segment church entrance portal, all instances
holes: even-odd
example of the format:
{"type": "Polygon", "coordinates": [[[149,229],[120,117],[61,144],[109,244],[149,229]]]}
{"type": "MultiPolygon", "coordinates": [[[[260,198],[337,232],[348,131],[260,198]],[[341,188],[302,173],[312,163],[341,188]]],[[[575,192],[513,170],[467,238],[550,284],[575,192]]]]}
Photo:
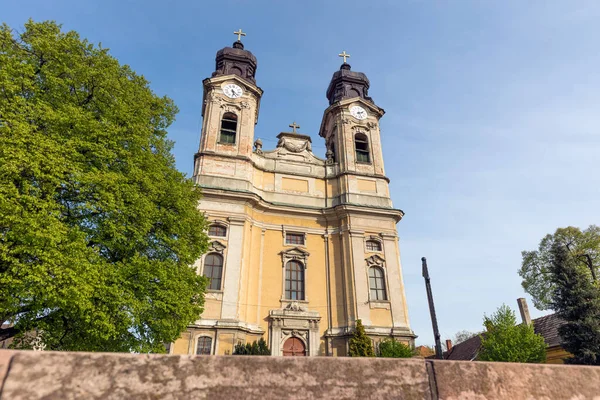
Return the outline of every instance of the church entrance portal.
{"type": "Polygon", "coordinates": [[[306,351],[304,343],[300,339],[292,337],[285,341],[283,348],[283,356],[306,356],[306,351]]]}

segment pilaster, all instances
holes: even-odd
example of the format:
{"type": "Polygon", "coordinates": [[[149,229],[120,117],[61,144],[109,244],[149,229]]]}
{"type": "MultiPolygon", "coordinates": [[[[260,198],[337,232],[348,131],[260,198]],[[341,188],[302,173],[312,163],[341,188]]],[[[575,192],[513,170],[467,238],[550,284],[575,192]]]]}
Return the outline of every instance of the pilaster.
{"type": "Polygon", "coordinates": [[[243,241],[245,219],[238,217],[228,217],[229,227],[228,255],[225,267],[225,273],[223,289],[222,319],[239,319],[239,302],[240,280],[242,263],[243,241]]]}
{"type": "Polygon", "coordinates": [[[386,262],[387,280],[389,291],[389,298],[391,306],[393,326],[394,328],[399,327],[408,328],[408,319],[406,311],[406,306],[405,302],[400,261],[400,255],[398,251],[398,238],[396,234],[382,233],[381,235],[384,246],[384,253],[386,262]]]}
{"type": "Polygon", "coordinates": [[[370,325],[369,291],[368,276],[366,273],[366,265],[364,249],[364,231],[360,231],[351,229],[349,232],[351,244],[352,260],[352,272],[355,285],[357,318],[362,320],[363,325],[370,325]]]}

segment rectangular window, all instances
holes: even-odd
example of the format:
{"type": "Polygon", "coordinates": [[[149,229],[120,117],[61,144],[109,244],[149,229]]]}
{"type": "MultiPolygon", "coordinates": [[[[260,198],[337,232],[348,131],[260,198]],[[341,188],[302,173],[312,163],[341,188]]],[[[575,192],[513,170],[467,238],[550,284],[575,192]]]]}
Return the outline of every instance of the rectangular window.
{"type": "Polygon", "coordinates": [[[292,233],[286,233],[286,244],[293,245],[304,245],[305,243],[305,236],[304,234],[292,233]]]}
{"type": "Polygon", "coordinates": [[[358,133],[355,137],[356,162],[361,162],[368,163],[370,162],[369,151],[368,140],[366,136],[362,133],[358,133]]]}
{"type": "Polygon", "coordinates": [[[235,144],[235,132],[231,132],[222,130],[220,135],[220,139],[219,142],[222,143],[231,144],[235,144]]]}
{"type": "Polygon", "coordinates": [[[223,117],[221,124],[220,135],[219,142],[227,144],[235,144],[236,139],[237,123],[237,116],[232,113],[226,113],[223,117]]]}
{"type": "Polygon", "coordinates": [[[226,236],[226,228],[218,225],[211,225],[209,228],[209,233],[208,231],[209,236],[213,236],[224,237],[226,236]]]}
{"type": "Polygon", "coordinates": [[[357,149],[356,152],[356,157],[358,162],[362,162],[369,163],[369,155],[368,151],[361,150],[357,149]]]}

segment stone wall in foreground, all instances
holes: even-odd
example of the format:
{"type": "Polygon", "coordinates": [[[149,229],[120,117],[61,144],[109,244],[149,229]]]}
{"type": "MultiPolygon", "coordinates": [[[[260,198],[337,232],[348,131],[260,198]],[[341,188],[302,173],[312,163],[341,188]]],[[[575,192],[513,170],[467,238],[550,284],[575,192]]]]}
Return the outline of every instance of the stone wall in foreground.
{"type": "Polygon", "coordinates": [[[312,357],[200,356],[138,355],[124,354],[37,352],[0,350],[0,400],[67,399],[261,399],[445,399],[476,400],[493,399],[600,399],[600,368],[535,364],[434,361],[419,359],[363,359],[312,357]]]}

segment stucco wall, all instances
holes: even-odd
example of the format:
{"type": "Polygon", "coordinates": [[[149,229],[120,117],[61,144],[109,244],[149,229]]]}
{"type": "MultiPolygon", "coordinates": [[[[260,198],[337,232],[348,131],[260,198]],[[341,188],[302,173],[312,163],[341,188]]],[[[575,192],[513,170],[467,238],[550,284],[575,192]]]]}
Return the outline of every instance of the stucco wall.
{"type": "Polygon", "coordinates": [[[0,399],[20,400],[51,399],[263,399],[444,399],[448,400],[525,399],[598,399],[600,395],[600,368],[534,364],[495,363],[364,358],[360,359],[317,357],[313,358],[291,357],[212,356],[208,357],[92,353],[14,352],[0,349],[0,399]]]}

